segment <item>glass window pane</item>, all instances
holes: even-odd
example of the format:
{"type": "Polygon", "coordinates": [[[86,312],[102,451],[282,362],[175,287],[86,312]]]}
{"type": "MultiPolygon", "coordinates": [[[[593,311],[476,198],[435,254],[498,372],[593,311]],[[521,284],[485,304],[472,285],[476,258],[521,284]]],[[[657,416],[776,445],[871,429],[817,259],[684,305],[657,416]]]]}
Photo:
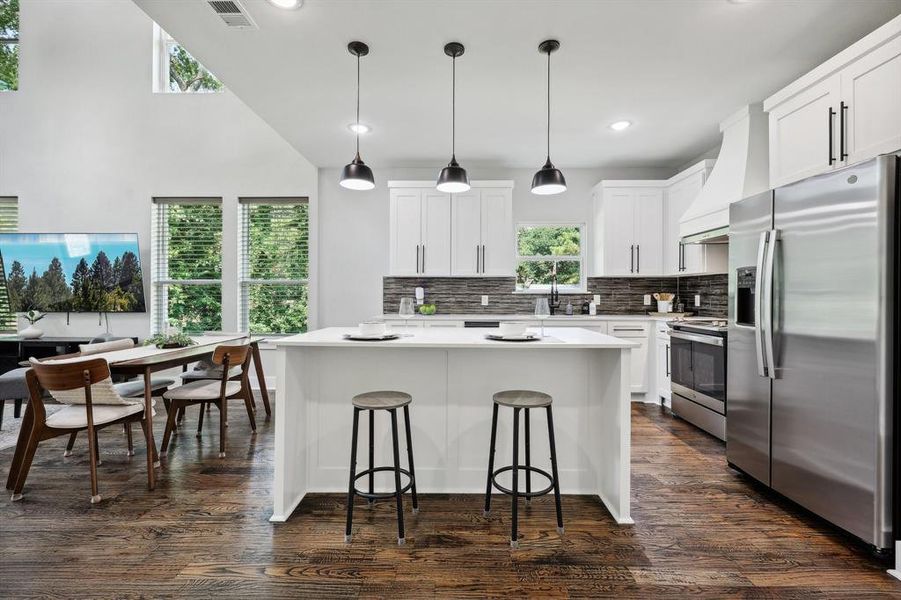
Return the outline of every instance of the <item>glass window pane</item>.
{"type": "Polygon", "coordinates": [[[307,331],[307,285],[251,284],[245,284],[248,306],[249,330],[255,333],[297,333],[307,331]]]}
{"type": "Polygon", "coordinates": [[[518,251],[520,256],[572,256],[577,257],[581,255],[580,227],[576,226],[526,226],[519,227],[517,233],[518,251]]]}
{"type": "Polygon", "coordinates": [[[167,311],[169,324],[183,331],[191,333],[222,329],[221,316],[221,285],[184,285],[170,284],[165,286],[165,292],[167,296],[167,311]]]}
{"type": "Polygon", "coordinates": [[[551,284],[554,264],[557,268],[557,281],[559,287],[579,287],[581,283],[581,261],[575,260],[568,260],[564,261],[521,261],[517,268],[517,289],[528,289],[538,287],[547,287],[551,284]]]}
{"type": "Polygon", "coordinates": [[[0,91],[14,91],[18,89],[18,67],[19,45],[16,43],[0,43],[0,91]]]}
{"type": "Polygon", "coordinates": [[[306,279],[308,275],[308,255],[309,217],[308,204],[246,204],[245,210],[248,262],[249,279],[306,279]]]}
{"type": "Polygon", "coordinates": [[[168,44],[169,69],[169,87],[171,92],[184,93],[199,93],[220,91],[223,86],[210,72],[187,52],[183,47],[176,43],[168,44]]]}
{"type": "Polygon", "coordinates": [[[221,279],[221,269],[222,210],[219,204],[186,204],[165,204],[168,241],[167,256],[167,279],[221,279]]]}

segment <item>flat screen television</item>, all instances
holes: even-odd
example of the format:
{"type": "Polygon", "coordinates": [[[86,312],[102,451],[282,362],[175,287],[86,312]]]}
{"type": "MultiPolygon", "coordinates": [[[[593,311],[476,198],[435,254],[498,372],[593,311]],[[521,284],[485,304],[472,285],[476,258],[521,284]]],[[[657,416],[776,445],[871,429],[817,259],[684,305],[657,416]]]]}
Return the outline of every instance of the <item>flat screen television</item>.
{"type": "Polygon", "coordinates": [[[146,312],[137,233],[0,233],[0,270],[12,313],[33,310],[44,312],[146,312]]]}

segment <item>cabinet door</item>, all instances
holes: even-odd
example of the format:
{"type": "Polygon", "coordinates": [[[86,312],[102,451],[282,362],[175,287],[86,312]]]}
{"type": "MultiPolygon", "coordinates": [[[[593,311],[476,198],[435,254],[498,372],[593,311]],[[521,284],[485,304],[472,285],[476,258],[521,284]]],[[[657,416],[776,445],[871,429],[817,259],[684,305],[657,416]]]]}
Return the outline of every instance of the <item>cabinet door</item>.
{"type": "Polygon", "coordinates": [[[648,375],[649,343],[648,338],[627,338],[629,341],[638,343],[640,345],[632,349],[631,358],[631,393],[644,393],[648,391],[647,379],[648,375]]]}
{"type": "Polygon", "coordinates": [[[670,275],[680,275],[686,270],[686,262],[690,262],[693,269],[697,267],[697,250],[700,246],[682,248],[679,223],[682,216],[700,192],[705,180],[705,172],[698,172],[670,186],[666,191],[664,203],[664,228],[663,273],[670,275]]]}
{"type": "Polygon", "coordinates": [[[770,186],[776,187],[833,169],[837,164],[839,122],[837,113],[839,109],[841,81],[840,75],[835,75],[807,89],[771,110],[769,116],[770,186]],[[833,134],[830,140],[830,120],[833,126],[833,134]],[[830,157],[837,159],[830,165],[830,157]],[[836,113],[831,116],[830,109],[836,113]]]}
{"type": "Polygon", "coordinates": [[[841,95],[846,106],[845,119],[845,152],[849,155],[843,164],[853,164],[886,153],[901,149],[901,37],[869,53],[843,70],[841,74],[841,95]]]}
{"type": "Polygon", "coordinates": [[[396,188],[390,191],[390,234],[389,271],[392,276],[407,276],[419,274],[420,266],[419,255],[421,251],[421,203],[422,195],[421,190],[396,188]]]}
{"type": "Polygon", "coordinates": [[[482,274],[489,276],[514,276],[514,261],[512,202],[512,190],[501,188],[487,188],[481,190],[481,232],[482,254],[482,274]]]}
{"type": "Polygon", "coordinates": [[[426,275],[435,276],[448,276],[451,272],[451,200],[450,195],[432,190],[425,190],[422,194],[422,211],[421,272],[426,275]]]}
{"type": "Polygon", "coordinates": [[[663,190],[659,188],[638,188],[635,195],[634,239],[635,243],[635,273],[642,275],[659,275],[663,273],[663,190]]]}
{"type": "Polygon", "coordinates": [[[468,192],[451,195],[451,216],[452,220],[451,271],[452,275],[463,275],[470,276],[479,274],[481,270],[481,196],[479,190],[472,189],[468,192]]]}
{"type": "Polygon", "coordinates": [[[634,274],[634,200],[635,190],[628,188],[610,188],[604,190],[602,207],[604,236],[603,248],[604,254],[604,276],[624,275],[634,274]]]}
{"type": "Polygon", "coordinates": [[[656,376],[657,396],[667,400],[671,398],[670,383],[670,370],[669,343],[668,338],[658,338],[656,343],[657,349],[656,366],[657,378],[656,376]]]}

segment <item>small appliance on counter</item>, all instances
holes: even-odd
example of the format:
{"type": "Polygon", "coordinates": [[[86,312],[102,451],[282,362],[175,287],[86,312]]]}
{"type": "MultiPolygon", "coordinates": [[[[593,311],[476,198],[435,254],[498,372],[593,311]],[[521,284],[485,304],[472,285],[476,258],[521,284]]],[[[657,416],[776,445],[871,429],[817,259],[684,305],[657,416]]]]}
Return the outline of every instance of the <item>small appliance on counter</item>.
{"type": "Polygon", "coordinates": [[[670,321],[671,387],[671,400],[672,412],[677,416],[693,424],[721,440],[726,441],[727,321],[723,319],[694,318],[670,321]]]}

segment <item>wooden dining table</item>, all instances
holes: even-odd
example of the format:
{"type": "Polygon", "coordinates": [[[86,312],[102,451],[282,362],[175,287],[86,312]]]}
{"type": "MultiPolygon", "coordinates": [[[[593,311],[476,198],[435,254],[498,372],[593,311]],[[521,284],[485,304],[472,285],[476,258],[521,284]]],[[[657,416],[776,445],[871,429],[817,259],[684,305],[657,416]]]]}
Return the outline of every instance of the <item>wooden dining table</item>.
{"type": "MultiPolygon", "coordinates": [[[[206,335],[193,338],[197,344],[183,348],[163,349],[151,347],[138,347],[102,353],[91,354],[91,358],[106,358],[112,375],[131,376],[143,376],[144,386],[144,409],[146,415],[152,415],[152,397],[151,374],[178,367],[186,368],[189,364],[211,358],[216,347],[223,344],[243,342],[248,337],[229,335],[206,335]]],[[[261,396],[267,416],[271,416],[271,408],[260,356],[259,343],[265,339],[251,337],[250,342],[255,372],[260,383],[261,396]]],[[[152,418],[148,418],[146,432],[148,483],[148,489],[153,490],[155,486],[155,467],[160,465],[157,454],[153,428],[152,418]]],[[[44,363],[77,358],[81,354],[71,354],[45,359],[44,363]]]]}

